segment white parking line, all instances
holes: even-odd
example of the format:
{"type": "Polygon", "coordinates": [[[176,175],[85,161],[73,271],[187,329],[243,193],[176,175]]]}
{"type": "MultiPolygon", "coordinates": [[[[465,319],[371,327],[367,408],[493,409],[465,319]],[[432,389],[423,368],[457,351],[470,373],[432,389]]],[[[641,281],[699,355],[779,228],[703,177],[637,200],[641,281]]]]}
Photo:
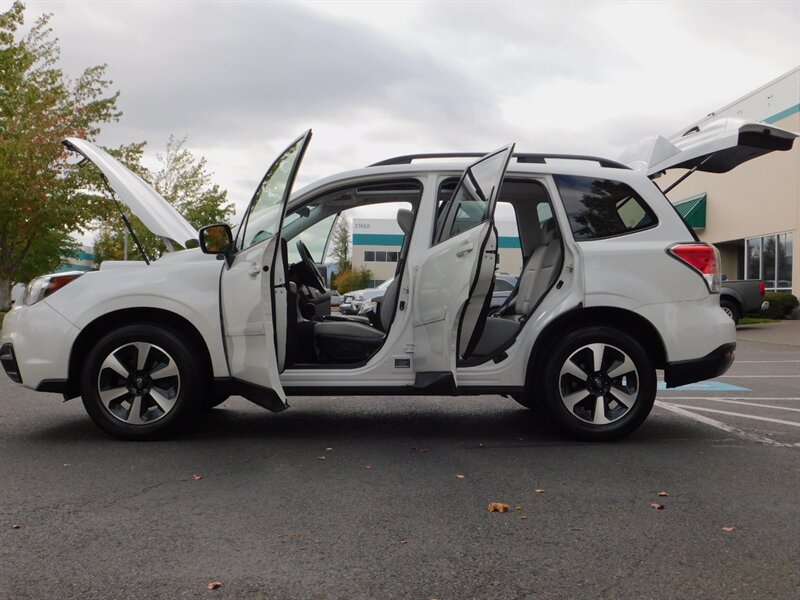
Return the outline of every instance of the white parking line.
{"type": "Polygon", "coordinates": [[[744,379],[775,379],[779,377],[782,379],[800,379],[800,375],[719,375],[718,377],[725,379],[731,378],[744,379]]]}
{"type": "Polygon", "coordinates": [[[740,360],[736,359],[734,364],[741,364],[745,363],[749,364],[760,363],[800,363],[800,360],[740,360]]]}
{"type": "Polygon", "coordinates": [[[762,421],[793,426],[800,427],[800,422],[796,422],[758,416],[742,413],[738,413],[702,407],[677,404],[673,404],[671,405],[680,408],[695,411],[706,412],[736,417],[762,421]]]}
{"type": "Polygon", "coordinates": [[[778,410],[796,412],[800,413],[800,409],[796,408],[769,405],[758,403],[742,401],[743,400],[725,398],[711,397],[694,398],[684,397],[672,397],[668,400],[675,400],[698,399],[726,403],[749,406],[778,410]]]}
{"type": "MultiPolygon", "coordinates": [[[[776,401],[800,401],[800,397],[739,397],[711,396],[658,396],[659,399],[666,400],[704,400],[708,399],[731,400],[753,400],[776,401]]],[[[670,392],[670,390],[662,390],[662,392],[670,392]]]]}
{"type": "Polygon", "coordinates": [[[706,416],[697,414],[681,408],[670,403],[661,402],[657,400],[654,404],[661,408],[692,419],[732,434],[742,439],[773,446],[784,447],[796,447],[796,444],[785,444],[771,438],[742,430],[706,416]]]}

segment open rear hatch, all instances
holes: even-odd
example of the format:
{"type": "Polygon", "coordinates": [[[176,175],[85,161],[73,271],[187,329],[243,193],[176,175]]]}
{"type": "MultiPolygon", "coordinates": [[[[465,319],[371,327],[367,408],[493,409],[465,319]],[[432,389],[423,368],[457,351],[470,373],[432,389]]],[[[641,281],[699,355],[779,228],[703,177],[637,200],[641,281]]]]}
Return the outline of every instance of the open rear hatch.
{"type": "Polygon", "coordinates": [[[649,177],[653,178],[670,169],[678,168],[717,173],[727,172],[750,160],[771,152],[790,150],[798,134],[760,122],[737,118],[721,118],[696,125],[669,140],[659,135],[647,138],[628,148],[620,157],[620,161],[633,169],[646,172],[649,177]]]}

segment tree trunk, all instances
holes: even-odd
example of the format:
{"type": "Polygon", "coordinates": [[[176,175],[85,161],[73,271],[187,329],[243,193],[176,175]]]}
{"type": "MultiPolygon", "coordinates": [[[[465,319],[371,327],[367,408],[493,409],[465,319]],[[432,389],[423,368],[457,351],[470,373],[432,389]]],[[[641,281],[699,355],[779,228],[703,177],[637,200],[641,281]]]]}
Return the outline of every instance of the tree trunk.
{"type": "Polygon", "coordinates": [[[10,304],[11,299],[10,294],[11,286],[11,282],[7,280],[0,280],[0,312],[4,312],[10,310],[11,307],[10,304]]]}

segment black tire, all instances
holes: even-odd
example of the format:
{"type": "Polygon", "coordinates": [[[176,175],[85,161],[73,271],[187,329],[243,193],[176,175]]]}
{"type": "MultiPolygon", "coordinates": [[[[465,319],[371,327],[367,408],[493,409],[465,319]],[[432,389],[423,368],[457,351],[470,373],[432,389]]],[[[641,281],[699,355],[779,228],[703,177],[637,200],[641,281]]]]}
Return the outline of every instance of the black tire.
{"type": "Polygon", "coordinates": [[[98,341],[87,356],[82,370],[81,385],[83,404],[90,417],[103,430],[116,437],[129,440],[150,440],[163,438],[179,430],[193,411],[193,403],[203,396],[203,390],[208,387],[207,374],[202,367],[203,363],[180,333],[160,325],[144,323],[124,326],[109,333],[98,341]]]}
{"type": "Polygon", "coordinates": [[[542,407],[540,398],[530,393],[527,390],[523,392],[511,394],[511,397],[522,406],[536,412],[540,412],[542,407]]]}
{"type": "Polygon", "coordinates": [[[741,311],[737,303],[733,301],[726,299],[720,299],[720,305],[736,325],[741,317],[741,311]]]}
{"type": "Polygon", "coordinates": [[[654,367],[647,353],[637,341],[628,334],[609,327],[595,326],[574,331],[555,343],[549,350],[542,374],[544,405],[550,415],[561,428],[575,438],[592,441],[607,441],[619,439],[637,429],[650,413],[656,396],[656,376],[654,367]],[[598,354],[600,358],[600,369],[596,368],[598,354]]]}
{"type": "Polygon", "coordinates": [[[202,410],[210,410],[224,403],[230,396],[225,393],[214,391],[212,391],[206,395],[199,404],[199,408],[202,410]]]}

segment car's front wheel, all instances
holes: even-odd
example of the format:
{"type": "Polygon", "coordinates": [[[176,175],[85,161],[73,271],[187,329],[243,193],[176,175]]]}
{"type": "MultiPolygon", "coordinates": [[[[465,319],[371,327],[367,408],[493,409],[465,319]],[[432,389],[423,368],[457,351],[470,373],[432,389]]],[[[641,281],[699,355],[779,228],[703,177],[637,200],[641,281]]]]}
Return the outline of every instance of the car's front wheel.
{"type": "Polygon", "coordinates": [[[140,440],[161,438],[176,431],[189,417],[194,399],[202,397],[205,376],[201,368],[201,362],[179,332],[151,324],[132,324],[116,329],[100,339],[86,358],[82,374],[82,396],[85,409],[96,424],[106,432],[124,439],[140,440]]]}
{"type": "Polygon", "coordinates": [[[621,438],[636,429],[650,413],[656,396],[656,379],[654,366],[647,353],[633,337],[616,329],[597,326],[577,330],[567,335],[552,348],[544,368],[544,398],[548,411],[558,424],[574,437],[587,440],[612,440],[621,438]]]}

